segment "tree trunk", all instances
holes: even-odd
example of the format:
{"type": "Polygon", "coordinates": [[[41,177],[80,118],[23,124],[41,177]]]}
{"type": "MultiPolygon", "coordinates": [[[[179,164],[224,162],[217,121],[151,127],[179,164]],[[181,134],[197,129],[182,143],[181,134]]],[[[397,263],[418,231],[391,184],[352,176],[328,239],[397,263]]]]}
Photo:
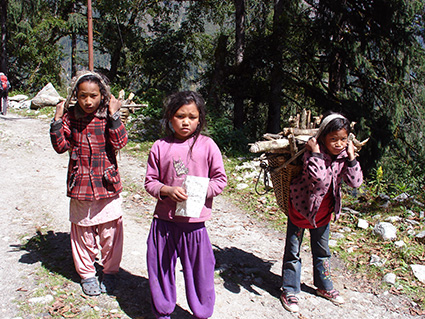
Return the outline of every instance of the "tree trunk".
{"type": "MultiPolygon", "coordinates": [[[[333,37],[335,44],[332,50],[329,55],[329,70],[328,68],[329,76],[329,92],[334,96],[341,91],[345,81],[346,77],[345,64],[339,48],[338,47],[339,42],[343,39],[343,31],[345,27],[345,21],[343,21],[343,14],[339,13],[337,17],[336,25],[340,27],[336,28],[333,37]]],[[[342,0],[341,5],[345,7],[346,5],[346,0],[342,0]]]]}
{"type": "Polygon", "coordinates": [[[225,79],[227,75],[226,66],[227,46],[228,36],[224,35],[220,35],[217,46],[214,53],[215,61],[214,70],[212,75],[210,87],[208,95],[209,105],[214,112],[220,112],[221,106],[221,94],[222,88],[220,84],[223,83],[223,79],[225,79]]]}
{"type": "Polygon", "coordinates": [[[1,30],[1,39],[0,60],[0,71],[7,75],[8,75],[8,66],[7,45],[7,11],[8,1],[6,0],[0,0],[1,8],[0,18],[1,30]]]}
{"type": "MultiPolygon", "coordinates": [[[[235,40],[236,44],[235,53],[235,83],[241,82],[240,80],[242,75],[241,66],[243,62],[244,56],[245,28],[244,24],[245,16],[245,0],[235,0],[236,16],[236,31],[235,40]]],[[[243,127],[244,122],[245,118],[244,105],[244,95],[243,88],[239,87],[235,85],[233,93],[234,107],[234,117],[233,119],[234,129],[239,129],[243,127]]]]}
{"type": "MultiPolygon", "coordinates": [[[[284,0],[280,0],[275,0],[274,11],[273,32],[271,42],[271,58],[273,65],[271,72],[270,83],[270,96],[266,130],[270,133],[276,133],[280,132],[280,119],[282,99],[281,98],[283,83],[282,60],[282,48],[284,44],[287,25],[287,17],[284,11],[284,0]]],[[[289,2],[290,0],[285,0],[289,2]]]]}

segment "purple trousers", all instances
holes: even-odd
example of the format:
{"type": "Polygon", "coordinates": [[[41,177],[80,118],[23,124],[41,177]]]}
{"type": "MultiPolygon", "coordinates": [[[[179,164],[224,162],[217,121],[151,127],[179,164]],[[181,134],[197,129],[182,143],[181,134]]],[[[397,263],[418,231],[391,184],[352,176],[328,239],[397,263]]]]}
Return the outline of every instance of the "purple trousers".
{"type": "Polygon", "coordinates": [[[186,291],[186,297],[194,318],[208,318],[212,316],[215,300],[214,279],[215,259],[211,243],[204,223],[174,223],[154,218],[151,227],[147,242],[147,263],[152,302],[152,309],[157,318],[169,318],[175,307],[176,301],[175,266],[178,256],[182,265],[186,291]]]}

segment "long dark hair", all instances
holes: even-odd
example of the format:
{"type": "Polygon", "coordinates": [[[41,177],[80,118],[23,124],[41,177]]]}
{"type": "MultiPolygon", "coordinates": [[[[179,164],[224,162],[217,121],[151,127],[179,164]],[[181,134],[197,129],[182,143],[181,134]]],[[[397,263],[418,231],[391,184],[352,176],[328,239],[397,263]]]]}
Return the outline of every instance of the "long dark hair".
{"type": "Polygon", "coordinates": [[[173,135],[174,133],[171,127],[169,122],[181,106],[189,104],[194,103],[197,107],[199,114],[199,124],[193,134],[196,140],[205,126],[206,124],[206,116],[205,101],[199,93],[192,91],[182,91],[171,94],[167,99],[164,104],[165,112],[164,110],[163,122],[166,135],[173,135]]]}

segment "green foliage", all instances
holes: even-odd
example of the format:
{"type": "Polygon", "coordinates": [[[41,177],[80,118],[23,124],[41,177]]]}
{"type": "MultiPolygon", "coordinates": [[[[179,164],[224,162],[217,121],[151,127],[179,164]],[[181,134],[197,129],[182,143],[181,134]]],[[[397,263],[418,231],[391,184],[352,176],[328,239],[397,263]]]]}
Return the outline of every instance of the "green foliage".
{"type": "Polygon", "coordinates": [[[59,87],[61,84],[61,70],[60,61],[63,56],[59,47],[56,42],[56,33],[63,23],[63,20],[52,12],[53,8],[46,2],[40,1],[9,1],[8,12],[8,31],[9,35],[8,39],[9,63],[9,77],[12,85],[12,89],[24,89],[34,94],[50,82],[55,86],[59,87]]]}
{"type": "Polygon", "coordinates": [[[210,117],[207,119],[208,123],[208,135],[212,137],[214,141],[218,144],[221,150],[226,154],[242,154],[246,153],[248,145],[248,141],[246,137],[246,132],[243,130],[234,130],[233,128],[231,119],[224,117],[210,117]]]}
{"type": "Polygon", "coordinates": [[[164,97],[163,93],[154,89],[150,89],[141,96],[139,99],[148,105],[130,115],[131,119],[127,127],[130,133],[130,138],[135,141],[154,141],[162,137],[163,137],[162,122],[163,111],[162,104],[164,97]]]}

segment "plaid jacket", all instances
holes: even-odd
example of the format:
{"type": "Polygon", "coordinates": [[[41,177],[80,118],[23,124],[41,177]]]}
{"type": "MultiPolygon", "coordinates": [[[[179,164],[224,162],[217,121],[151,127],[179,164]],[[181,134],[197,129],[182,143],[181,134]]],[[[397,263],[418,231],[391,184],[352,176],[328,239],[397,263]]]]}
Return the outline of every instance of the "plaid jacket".
{"type": "Polygon", "coordinates": [[[120,119],[114,120],[110,118],[105,119],[97,117],[93,115],[87,115],[77,118],[73,113],[74,108],[70,108],[64,115],[61,121],[56,121],[51,124],[50,132],[51,142],[53,147],[57,153],[63,153],[68,150],[70,154],[67,179],[67,196],[79,200],[86,200],[90,201],[113,197],[122,191],[122,187],[116,157],[116,151],[122,148],[126,145],[128,137],[126,130],[120,119]]]}

